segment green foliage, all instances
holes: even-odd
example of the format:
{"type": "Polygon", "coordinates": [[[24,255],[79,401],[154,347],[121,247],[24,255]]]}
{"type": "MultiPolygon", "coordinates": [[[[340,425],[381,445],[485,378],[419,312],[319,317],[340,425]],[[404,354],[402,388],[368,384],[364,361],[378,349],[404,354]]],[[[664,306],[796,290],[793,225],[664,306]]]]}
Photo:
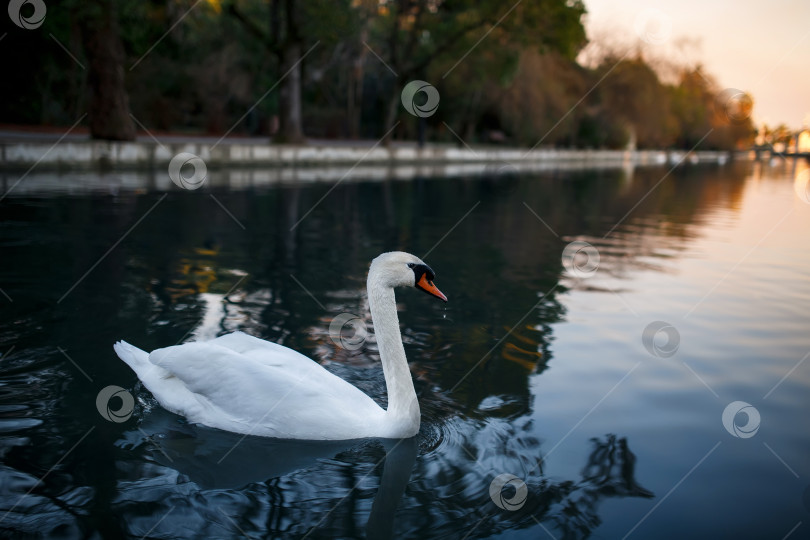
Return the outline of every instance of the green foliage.
{"type": "MultiPolygon", "coordinates": [[[[436,85],[442,98],[438,114],[426,119],[429,139],[449,141],[486,142],[531,146],[625,147],[630,141],[643,148],[672,147],[731,148],[749,143],[754,132],[747,117],[730,120],[717,110],[719,88],[700,68],[683,68],[677,83],[662,83],[652,65],[640,55],[606,57],[596,67],[584,68],[573,60],[587,42],[581,20],[586,8],[579,0],[524,0],[517,4],[495,0],[312,0],[280,3],[293,7],[304,52],[315,46],[302,63],[304,130],[309,136],[378,138],[385,132],[388,113],[393,110],[401,122],[396,136],[415,138],[418,122],[398,106],[399,92],[405,82],[419,78],[436,85]]],[[[115,1],[126,58],[124,69],[132,114],[148,129],[218,133],[269,134],[278,107],[279,68],[272,28],[272,0],[146,0],[137,2],[115,1]]],[[[86,58],[78,23],[97,2],[49,1],[46,21],[38,30],[23,30],[6,21],[4,47],[21,53],[2,55],[4,73],[14,74],[0,81],[2,119],[10,123],[72,125],[87,109],[86,58]]]]}

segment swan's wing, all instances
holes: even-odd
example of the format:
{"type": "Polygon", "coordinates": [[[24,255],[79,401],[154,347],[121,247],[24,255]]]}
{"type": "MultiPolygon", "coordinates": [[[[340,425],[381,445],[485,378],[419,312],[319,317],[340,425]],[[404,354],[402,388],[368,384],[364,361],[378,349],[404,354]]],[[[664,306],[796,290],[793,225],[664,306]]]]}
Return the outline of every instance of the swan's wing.
{"type": "Polygon", "coordinates": [[[269,346],[239,337],[225,341],[237,350],[222,345],[222,338],[208,342],[192,343],[155,350],[149,356],[150,362],[164,369],[181,382],[188,392],[180,405],[169,406],[153,391],[164,406],[187,417],[191,421],[242,433],[293,438],[335,438],[342,426],[358,428],[378,420],[382,410],[372,399],[358,389],[306,357],[279,345],[269,346]]]}
{"type": "Polygon", "coordinates": [[[323,369],[320,365],[304,355],[294,350],[276,343],[270,342],[239,331],[224,335],[207,342],[207,344],[222,346],[262,364],[270,366],[282,367],[288,369],[298,369],[305,370],[311,373],[323,369]]]}

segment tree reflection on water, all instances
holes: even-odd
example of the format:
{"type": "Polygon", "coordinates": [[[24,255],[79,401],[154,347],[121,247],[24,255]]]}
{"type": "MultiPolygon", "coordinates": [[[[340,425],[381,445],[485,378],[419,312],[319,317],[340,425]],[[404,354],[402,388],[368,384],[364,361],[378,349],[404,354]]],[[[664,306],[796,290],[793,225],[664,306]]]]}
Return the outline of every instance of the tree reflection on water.
{"type": "MultiPolygon", "coordinates": [[[[120,466],[136,481],[120,483],[121,494],[113,509],[124,521],[152,529],[150,537],[170,537],[192,528],[209,537],[228,531],[286,536],[395,538],[404,537],[461,537],[475,526],[474,537],[489,535],[508,529],[532,527],[539,521],[560,532],[563,538],[585,538],[601,523],[598,512],[601,501],[614,497],[654,497],[635,478],[636,458],[625,439],[611,435],[591,440],[590,454],[578,478],[559,479],[542,467],[542,442],[532,436],[530,422],[491,421],[477,428],[464,421],[452,420],[440,428],[441,434],[421,434],[412,439],[327,442],[283,441],[250,437],[189,425],[162,411],[152,411],[139,429],[127,433],[123,445],[144,455],[120,466]],[[515,512],[499,509],[490,499],[489,488],[492,479],[503,471],[524,472],[528,491],[526,503],[515,512]],[[170,509],[175,519],[158,522],[170,509]]],[[[133,528],[129,534],[142,534],[141,528],[133,528]]]]}

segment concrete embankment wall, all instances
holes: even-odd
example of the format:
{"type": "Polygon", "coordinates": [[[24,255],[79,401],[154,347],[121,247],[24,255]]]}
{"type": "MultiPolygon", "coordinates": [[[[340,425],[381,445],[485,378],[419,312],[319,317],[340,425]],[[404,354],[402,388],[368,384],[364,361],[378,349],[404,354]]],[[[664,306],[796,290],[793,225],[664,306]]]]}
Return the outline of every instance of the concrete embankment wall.
{"type": "Polygon", "coordinates": [[[575,163],[603,166],[674,164],[682,161],[724,163],[731,157],[728,152],[702,152],[648,151],[541,149],[530,150],[492,148],[461,148],[445,145],[429,145],[424,148],[398,146],[387,148],[379,146],[339,145],[288,146],[240,142],[159,144],[144,141],[128,142],[74,141],[55,143],[26,141],[0,143],[0,167],[7,170],[24,170],[34,166],[39,170],[110,169],[116,170],[165,168],[174,156],[182,152],[188,152],[202,158],[208,167],[296,167],[346,165],[394,165],[472,163],[494,163],[509,164],[521,170],[521,165],[559,163],[575,163]]]}

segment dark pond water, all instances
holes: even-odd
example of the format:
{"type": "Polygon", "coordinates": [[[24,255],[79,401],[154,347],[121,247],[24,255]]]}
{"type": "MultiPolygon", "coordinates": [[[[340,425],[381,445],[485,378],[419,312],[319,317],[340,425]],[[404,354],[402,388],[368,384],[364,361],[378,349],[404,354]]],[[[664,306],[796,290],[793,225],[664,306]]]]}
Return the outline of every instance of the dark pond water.
{"type": "MultiPolygon", "coordinates": [[[[42,177],[23,180],[0,205],[0,537],[131,538],[387,538],[810,538],[810,278],[810,205],[801,189],[806,162],[623,170],[551,171],[523,176],[350,180],[340,183],[265,183],[257,176],[228,186],[213,170],[211,185],[185,192],[148,177],[42,177]],[[398,291],[402,332],[422,410],[422,430],[413,440],[304,443],[239,436],[189,424],[162,409],[111,348],[119,338],[148,350],[240,329],[303,352],[384,403],[385,387],[373,339],[354,352],[339,348],[329,336],[330,321],[339,313],[367,314],[364,278],[371,258],[392,248],[425,255],[450,303],[445,305],[413,290],[398,291]],[[136,397],[133,416],[105,420],[95,403],[101,389],[117,384],[136,397]]],[[[1,180],[4,193],[19,177],[8,174],[1,180]]],[[[112,412],[123,406],[122,394],[109,400],[112,412]]]]}

